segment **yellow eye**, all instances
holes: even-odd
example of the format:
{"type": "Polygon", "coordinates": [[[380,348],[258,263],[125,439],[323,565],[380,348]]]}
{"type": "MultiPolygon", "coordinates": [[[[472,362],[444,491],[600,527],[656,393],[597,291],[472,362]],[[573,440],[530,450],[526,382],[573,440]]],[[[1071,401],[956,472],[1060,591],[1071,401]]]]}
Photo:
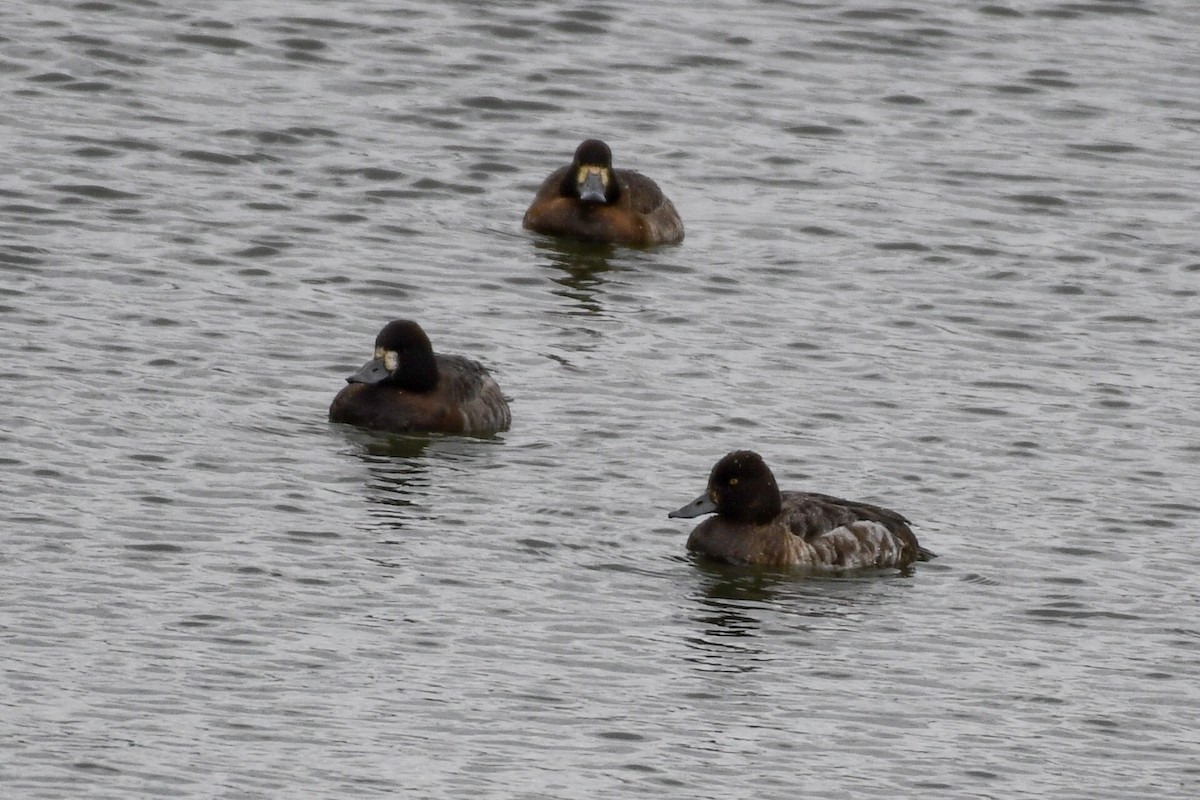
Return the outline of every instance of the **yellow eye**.
{"type": "Polygon", "coordinates": [[[729,482],[730,486],[737,485],[738,483],[738,479],[736,478],[731,478],[729,482]]]}

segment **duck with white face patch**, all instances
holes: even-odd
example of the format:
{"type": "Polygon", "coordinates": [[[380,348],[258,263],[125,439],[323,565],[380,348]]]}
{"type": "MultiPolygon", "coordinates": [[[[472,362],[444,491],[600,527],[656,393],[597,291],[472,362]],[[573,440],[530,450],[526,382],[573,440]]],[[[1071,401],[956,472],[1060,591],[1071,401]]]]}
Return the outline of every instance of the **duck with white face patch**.
{"type": "Polygon", "coordinates": [[[674,206],[653,180],[635,171],[613,168],[610,146],[597,139],[587,139],[578,146],[571,164],[560,168],[544,180],[523,219],[523,227],[544,234],[572,237],[585,240],[640,246],[676,243],[684,238],[683,224],[674,206]]]}
{"type": "Polygon", "coordinates": [[[409,320],[396,320],[385,326],[377,336],[372,359],[346,379],[348,383],[333,400],[329,414],[331,420],[377,430],[406,433],[429,432],[490,434],[509,429],[512,415],[499,386],[488,370],[476,361],[461,356],[435,354],[427,336],[417,323],[409,320]]]}

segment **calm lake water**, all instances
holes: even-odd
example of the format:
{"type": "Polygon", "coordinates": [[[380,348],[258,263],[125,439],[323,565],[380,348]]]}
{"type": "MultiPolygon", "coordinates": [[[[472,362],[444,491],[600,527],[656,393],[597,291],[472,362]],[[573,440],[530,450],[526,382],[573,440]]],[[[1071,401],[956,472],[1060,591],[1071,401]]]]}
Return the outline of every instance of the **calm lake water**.
{"type": "Polygon", "coordinates": [[[0,780],[5,798],[799,798],[1194,798],[1200,790],[1200,587],[1194,565],[1200,514],[1200,4],[1130,0],[882,3],[433,3],[90,0],[0,5],[0,328],[5,350],[0,438],[0,780]],[[820,580],[696,564],[683,550],[690,524],[665,514],[697,495],[718,456],[743,446],[763,452],[782,484],[881,502],[908,515],[939,560],[899,573],[820,580]],[[484,360],[512,399],[513,430],[496,438],[389,438],[327,423],[327,405],[390,318],[419,319],[438,349],[484,360]],[[610,142],[618,165],[650,173],[673,199],[688,227],[683,245],[650,250],[570,246],[522,231],[519,220],[538,183],[590,135],[610,142]]]}

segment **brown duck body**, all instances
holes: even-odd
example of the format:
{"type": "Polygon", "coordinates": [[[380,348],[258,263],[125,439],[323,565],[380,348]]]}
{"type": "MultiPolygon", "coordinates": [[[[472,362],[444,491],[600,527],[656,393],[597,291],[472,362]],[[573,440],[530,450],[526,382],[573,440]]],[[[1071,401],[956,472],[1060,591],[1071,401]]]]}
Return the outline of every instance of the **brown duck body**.
{"type": "Polygon", "coordinates": [[[552,173],[541,185],[523,220],[523,227],[543,234],[572,236],[579,239],[641,246],[676,243],[684,238],[683,224],[674,206],[652,179],[632,170],[614,169],[613,173],[620,190],[618,199],[611,203],[588,203],[562,192],[561,187],[573,170],[573,165],[567,165],[552,173]]]}
{"type": "Polygon", "coordinates": [[[508,429],[511,423],[510,410],[498,384],[488,371],[478,362],[461,356],[435,354],[427,336],[416,321],[395,320],[385,325],[376,338],[373,358],[347,380],[349,385],[342,388],[331,402],[329,420],[382,431],[401,433],[430,432],[490,434],[508,429]]]}
{"type": "Polygon", "coordinates": [[[611,148],[599,139],[587,139],[576,148],[572,163],[553,172],[541,185],[523,219],[523,227],[541,233],[609,243],[640,246],[674,243],[681,241],[684,235],[683,224],[674,206],[652,179],[631,170],[613,168],[611,148]]]}
{"type": "Polygon", "coordinates": [[[394,386],[351,383],[342,388],[332,402],[329,413],[331,421],[346,423],[375,430],[399,433],[426,432],[487,434],[507,430],[511,423],[510,411],[498,384],[481,364],[461,356],[437,354],[438,380],[434,390],[418,392],[394,386]]]}
{"type": "Polygon", "coordinates": [[[668,516],[689,518],[716,512],[714,516],[698,524],[687,540],[687,549],[732,564],[798,567],[817,572],[836,572],[865,568],[904,567],[918,560],[927,560],[934,555],[920,546],[907,518],[887,508],[817,493],[788,491],[780,493],[772,473],[758,454],[748,451],[735,451],[722,458],[713,468],[704,494],[668,516]]]}
{"type": "Polygon", "coordinates": [[[730,563],[770,566],[794,566],[815,570],[837,571],[863,568],[902,567],[922,558],[924,553],[906,519],[895,512],[876,506],[848,501],[822,494],[782,491],[783,509],[777,517],[765,523],[728,520],[719,515],[703,521],[692,531],[687,542],[687,549],[730,563]]]}

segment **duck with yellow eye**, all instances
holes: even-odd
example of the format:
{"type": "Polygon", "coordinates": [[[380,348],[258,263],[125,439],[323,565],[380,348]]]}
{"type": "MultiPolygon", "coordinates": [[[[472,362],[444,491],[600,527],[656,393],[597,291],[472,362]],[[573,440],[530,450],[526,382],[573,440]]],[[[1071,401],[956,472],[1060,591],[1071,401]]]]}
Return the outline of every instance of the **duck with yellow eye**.
{"type": "Polygon", "coordinates": [[[572,163],[553,172],[541,185],[523,220],[523,227],[544,234],[573,237],[584,240],[639,246],[676,243],[684,238],[683,224],[674,206],[652,179],[632,170],[613,168],[611,149],[602,140],[590,139],[581,143],[576,150],[572,163]]]}
{"type": "Polygon", "coordinates": [[[752,451],[733,451],[718,461],[710,474],[706,491],[692,502],[667,515],[672,518],[692,518],[711,513],[717,514],[695,526],[687,541],[687,548],[701,555],[731,564],[798,567],[815,573],[835,573],[864,568],[905,567],[913,562],[929,560],[934,554],[920,546],[907,518],[890,509],[813,492],[780,491],[773,475],[761,457],[752,451]]]}
{"type": "Polygon", "coordinates": [[[476,361],[457,355],[434,354],[428,337],[417,323],[409,320],[396,320],[387,324],[376,337],[373,358],[347,379],[348,384],[334,397],[329,412],[330,420],[375,430],[399,433],[468,433],[485,435],[507,430],[511,423],[510,410],[498,384],[486,368],[476,361]]]}

